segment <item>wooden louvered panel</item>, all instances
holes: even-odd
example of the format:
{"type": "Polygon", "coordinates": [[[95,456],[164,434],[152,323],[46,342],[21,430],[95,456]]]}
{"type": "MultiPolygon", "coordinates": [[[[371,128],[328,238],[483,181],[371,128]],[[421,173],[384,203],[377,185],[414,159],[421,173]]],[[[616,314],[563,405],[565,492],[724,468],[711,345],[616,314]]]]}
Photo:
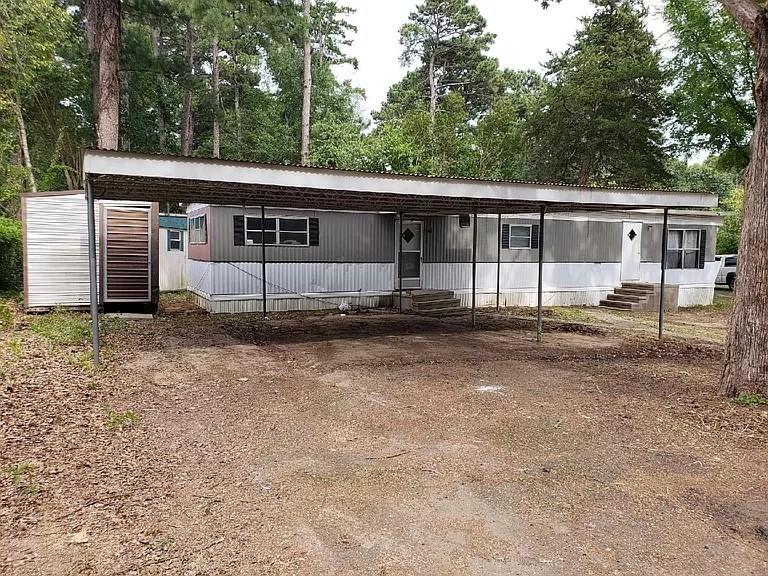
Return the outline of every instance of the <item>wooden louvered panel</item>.
{"type": "Polygon", "coordinates": [[[106,219],[106,301],[126,301],[145,302],[151,300],[150,283],[150,243],[149,212],[142,210],[108,209],[106,219]]]}

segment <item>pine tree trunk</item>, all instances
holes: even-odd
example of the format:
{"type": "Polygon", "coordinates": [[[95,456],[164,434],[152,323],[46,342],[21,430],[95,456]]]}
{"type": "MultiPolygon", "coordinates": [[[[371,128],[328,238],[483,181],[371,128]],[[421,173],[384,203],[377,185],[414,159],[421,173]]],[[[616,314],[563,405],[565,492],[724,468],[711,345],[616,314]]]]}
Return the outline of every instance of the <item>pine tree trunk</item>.
{"type": "Polygon", "coordinates": [[[215,34],[212,44],[212,94],[214,106],[213,131],[213,158],[220,158],[220,123],[219,118],[220,114],[219,105],[219,53],[218,36],[215,34]]]}
{"type": "Polygon", "coordinates": [[[431,123],[434,124],[436,115],[437,101],[437,93],[435,75],[435,57],[434,52],[430,54],[428,73],[428,77],[430,94],[430,115],[431,123]]]}
{"type": "Polygon", "coordinates": [[[194,133],[194,129],[192,109],[192,88],[191,83],[194,70],[193,51],[193,41],[194,37],[193,28],[191,22],[187,22],[185,36],[185,40],[186,74],[183,101],[181,123],[181,152],[183,156],[191,156],[194,133]]]}
{"type": "Polygon", "coordinates": [[[14,102],[14,106],[19,134],[19,138],[22,154],[22,159],[28,175],[28,180],[31,192],[36,193],[37,187],[30,156],[26,126],[21,105],[20,99],[17,94],[14,102]]]}
{"type": "Polygon", "coordinates": [[[121,29],[120,0],[88,0],[86,18],[88,38],[92,61],[92,77],[93,119],[97,144],[99,148],[116,150],[118,146],[120,89],[119,51],[121,29]]]}
{"type": "Polygon", "coordinates": [[[768,19],[764,10],[760,10],[759,18],[755,18],[752,40],[757,56],[757,72],[755,90],[757,120],[751,144],[751,159],[746,173],[743,221],[741,233],[736,277],[737,283],[730,320],[724,367],[719,390],[721,394],[731,396],[743,392],[768,394],[768,19]]]}
{"type": "Polygon", "coordinates": [[[311,0],[303,0],[303,13],[304,23],[306,28],[304,36],[303,57],[303,98],[301,122],[301,163],[306,166],[309,162],[310,138],[311,91],[312,85],[311,58],[311,40],[310,35],[311,27],[310,16],[311,0]]]}
{"type": "MultiPolygon", "coordinates": [[[[160,152],[165,153],[167,142],[167,132],[165,119],[166,115],[165,110],[165,80],[162,70],[158,75],[157,81],[158,85],[158,98],[156,104],[156,109],[158,129],[158,148],[160,152]]],[[[153,53],[155,60],[159,63],[163,55],[163,51],[161,41],[160,30],[153,26],[150,31],[152,41],[153,53]]]]}
{"type": "Polygon", "coordinates": [[[577,185],[581,185],[583,186],[588,184],[590,176],[591,176],[592,158],[591,154],[583,157],[582,161],[577,178],[577,185]]]}
{"type": "Polygon", "coordinates": [[[242,126],[240,110],[240,98],[239,94],[240,90],[240,86],[236,78],[233,86],[234,90],[234,107],[236,127],[236,145],[239,153],[241,147],[242,139],[242,126]]]}

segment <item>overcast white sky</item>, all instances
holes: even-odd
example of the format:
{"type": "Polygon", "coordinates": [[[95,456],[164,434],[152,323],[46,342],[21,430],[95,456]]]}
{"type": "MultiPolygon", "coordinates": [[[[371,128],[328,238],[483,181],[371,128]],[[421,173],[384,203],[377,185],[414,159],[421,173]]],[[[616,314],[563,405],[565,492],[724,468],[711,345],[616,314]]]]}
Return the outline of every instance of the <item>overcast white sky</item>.
{"type": "MultiPolygon", "coordinates": [[[[491,54],[499,59],[501,66],[516,69],[542,69],[541,64],[547,60],[547,51],[560,52],[568,46],[579,26],[579,18],[591,14],[592,6],[588,0],[565,0],[560,4],[554,4],[544,12],[534,0],[473,0],[488,22],[488,30],[498,35],[491,54]]],[[[366,112],[377,109],[384,100],[390,86],[401,79],[405,72],[399,65],[400,47],[398,30],[415,8],[418,0],[340,0],[341,3],[357,10],[350,20],[359,28],[349,53],[360,61],[357,72],[349,66],[337,71],[340,78],[352,80],[353,84],[366,90],[366,112]]],[[[649,24],[658,37],[665,29],[657,14],[662,0],[647,0],[652,15],[649,24]]]]}

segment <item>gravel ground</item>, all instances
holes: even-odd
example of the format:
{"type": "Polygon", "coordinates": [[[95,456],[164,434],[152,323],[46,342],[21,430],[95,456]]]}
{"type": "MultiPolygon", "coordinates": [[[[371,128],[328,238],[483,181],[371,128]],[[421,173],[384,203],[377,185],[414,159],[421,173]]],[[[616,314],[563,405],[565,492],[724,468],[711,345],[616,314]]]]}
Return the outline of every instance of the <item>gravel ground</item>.
{"type": "Polygon", "coordinates": [[[177,297],[158,320],[129,322],[106,336],[106,367],[94,372],[81,360],[85,345],[51,345],[29,328],[33,320],[16,312],[14,331],[0,333],[1,416],[0,439],[0,574],[174,574],[567,575],[768,574],[768,539],[759,530],[768,523],[765,471],[768,467],[768,409],[743,407],[714,396],[722,350],[718,343],[678,338],[659,343],[645,335],[621,331],[616,327],[550,323],[542,345],[535,344],[528,321],[481,314],[479,331],[459,320],[445,321],[376,313],[341,316],[284,314],[265,323],[253,316],[213,317],[193,310],[177,297]]]}

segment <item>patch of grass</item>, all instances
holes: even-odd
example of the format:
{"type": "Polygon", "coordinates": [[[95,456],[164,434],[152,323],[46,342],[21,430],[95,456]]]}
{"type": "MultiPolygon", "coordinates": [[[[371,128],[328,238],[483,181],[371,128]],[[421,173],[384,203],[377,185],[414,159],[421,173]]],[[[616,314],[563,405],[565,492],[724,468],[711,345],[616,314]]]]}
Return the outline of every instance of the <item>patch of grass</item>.
{"type": "Polygon", "coordinates": [[[127,326],[126,320],[120,317],[114,316],[105,316],[100,319],[100,334],[104,335],[106,334],[110,334],[124,330],[127,326]]]}
{"type": "Polygon", "coordinates": [[[107,430],[114,432],[123,430],[123,429],[132,427],[137,424],[141,420],[141,416],[133,410],[129,410],[122,412],[109,409],[105,409],[104,413],[106,421],[105,424],[107,430]]]}
{"type": "Polygon", "coordinates": [[[23,293],[20,291],[0,291],[0,300],[4,300],[11,301],[19,305],[23,304],[23,293]]]}
{"type": "Polygon", "coordinates": [[[33,494],[38,490],[35,478],[37,471],[37,466],[26,462],[19,462],[17,463],[8,465],[5,470],[13,486],[24,493],[33,494]]]}
{"type": "Polygon", "coordinates": [[[56,310],[51,313],[35,317],[30,324],[31,331],[46,339],[54,345],[67,346],[82,345],[87,343],[90,338],[90,323],[87,314],[56,310]]]}
{"type": "MultiPolygon", "coordinates": [[[[72,346],[85,345],[91,341],[90,321],[89,314],[68,311],[59,309],[47,314],[35,317],[29,325],[32,331],[55,345],[64,346],[72,346]]],[[[115,333],[126,328],[127,322],[121,318],[109,316],[100,318],[100,335],[115,333]]]]}
{"type": "Polygon", "coordinates": [[[754,394],[744,393],[740,393],[733,401],[738,404],[749,407],[758,406],[768,405],[768,396],[758,393],[754,394]]]}
{"type": "Polygon", "coordinates": [[[23,349],[23,345],[21,339],[12,339],[7,342],[8,348],[12,355],[18,358],[22,355],[23,349]]]}
{"type": "Polygon", "coordinates": [[[0,331],[10,331],[13,327],[13,316],[10,308],[5,301],[0,301],[0,331]]]}
{"type": "Polygon", "coordinates": [[[160,296],[161,302],[172,302],[188,300],[192,297],[192,293],[186,290],[178,290],[180,291],[163,292],[160,296]]]}
{"type": "Polygon", "coordinates": [[[90,350],[85,350],[79,352],[73,353],[66,356],[66,361],[71,365],[87,372],[93,372],[96,368],[93,363],[93,356],[90,350]]]}

